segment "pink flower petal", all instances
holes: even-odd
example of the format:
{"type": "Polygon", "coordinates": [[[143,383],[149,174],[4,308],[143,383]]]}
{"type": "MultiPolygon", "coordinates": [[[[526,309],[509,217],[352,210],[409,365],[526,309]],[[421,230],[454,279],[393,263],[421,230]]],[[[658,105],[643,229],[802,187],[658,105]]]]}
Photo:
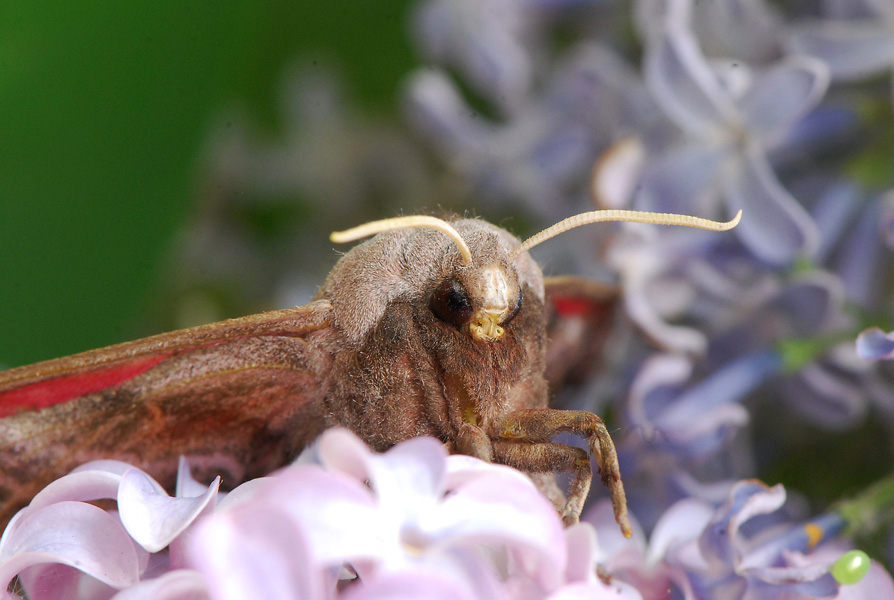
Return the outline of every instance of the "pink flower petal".
{"type": "Polygon", "coordinates": [[[562,579],[567,560],[563,526],[553,506],[530,481],[523,484],[514,478],[492,476],[471,481],[446,498],[438,509],[423,518],[422,527],[430,545],[457,547],[479,543],[504,545],[519,558],[522,568],[546,589],[554,588],[562,579]]]}
{"type": "Polygon", "coordinates": [[[175,497],[182,498],[188,498],[201,496],[206,493],[207,486],[199,482],[192,477],[188,461],[183,455],[179,457],[177,478],[175,492],[175,497]]]}
{"type": "Polygon", "coordinates": [[[382,503],[399,502],[409,494],[433,498],[438,498],[443,491],[447,452],[443,444],[433,438],[423,437],[408,440],[392,448],[383,454],[370,456],[370,483],[382,503]]]}
{"type": "Polygon", "coordinates": [[[155,480],[136,468],[126,472],[122,478],[118,494],[118,505],[121,521],[134,540],[149,552],[156,552],[166,547],[181,533],[208,507],[213,507],[220,481],[219,477],[208,487],[204,495],[194,498],[170,498],[155,480]]]}
{"type": "Polygon", "coordinates": [[[389,600],[415,600],[424,598],[426,600],[473,600],[479,597],[459,581],[445,573],[431,572],[415,570],[411,572],[392,573],[359,583],[347,589],[341,597],[345,600],[378,600],[387,598],[389,600]]]}
{"type": "Polygon", "coordinates": [[[329,470],[340,472],[362,482],[369,478],[369,459],[371,455],[371,451],[367,445],[349,430],[340,427],[326,430],[317,441],[317,454],[321,463],[329,470]]]}
{"type": "Polygon", "coordinates": [[[231,511],[217,514],[199,523],[187,544],[187,561],[203,574],[213,598],[219,600],[255,598],[298,599],[319,599],[327,597],[323,592],[323,572],[314,559],[306,537],[296,521],[278,507],[259,503],[239,507],[231,511]]]}
{"type": "Polygon", "coordinates": [[[28,512],[18,523],[14,532],[6,539],[0,559],[0,589],[5,589],[14,576],[25,568],[46,563],[59,563],[71,566],[106,584],[119,589],[136,583],[139,578],[139,560],[133,541],[115,517],[92,505],[80,502],[63,501],[28,512]]]}
{"type": "Polygon", "coordinates": [[[860,600],[872,598],[894,598],[894,583],[891,576],[884,567],[875,561],[872,561],[869,572],[859,583],[851,585],[841,585],[836,600],[860,600]]]}
{"type": "Polygon", "coordinates": [[[473,457],[462,455],[449,455],[446,462],[447,468],[444,487],[448,491],[454,491],[466,483],[479,478],[486,478],[496,474],[501,477],[514,478],[523,485],[531,482],[527,476],[514,468],[486,462],[473,457]]]}
{"type": "Polygon", "coordinates": [[[119,474],[101,470],[77,470],[52,482],[34,496],[29,506],[34,508],[51,504],[62,501],[78,501],[87,502],[102,499],[116,499],[121,478],[119,474]]]}
{"type": "Polygon", "coordinates": [[[382,517],[379,513],[375,499],[368,487],[344,474],[323,471],[320,467],[303,465],[288,468],[270,480],[268,485],[258,495],[263,494],[264,502],[279,507],[301,526],[310,541],[310,545],[319,563],[330,566],[337,566],[346,561],[359,560],[381,556],[385,542],[381,534],[382,517]]]}
{"type": "Polygon", "coordinates": [[[195,571],[184,569],[179,569],[164,574],[158,578],[143,581],[116,594],[111,600],[206,600],[210,598],[205,581],[201,574],[195,571]]]}

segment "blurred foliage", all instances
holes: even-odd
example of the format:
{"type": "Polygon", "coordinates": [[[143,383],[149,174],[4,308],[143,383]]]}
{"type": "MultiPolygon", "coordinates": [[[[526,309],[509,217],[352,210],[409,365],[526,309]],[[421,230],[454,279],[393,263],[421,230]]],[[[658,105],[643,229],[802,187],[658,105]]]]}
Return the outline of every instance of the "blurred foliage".
{"type": "Polygon", "coordinates": [[[394,110],[399,80],[413,62],[406,31],[407,0],[300,2],[269,0],[207,1],[64,2],[60,0],[9,0],[0,7],[0,225],[0,366],[15,366],[118,342],[146,332],[135,327],[177,232],[189,220],[197,170],[212,122],[226,109],[239,105],[274,131],[277,126],[272,98],[285,65],[301,56],[329,61],[344,75],[353,102],[377,111],[394,110]]]}

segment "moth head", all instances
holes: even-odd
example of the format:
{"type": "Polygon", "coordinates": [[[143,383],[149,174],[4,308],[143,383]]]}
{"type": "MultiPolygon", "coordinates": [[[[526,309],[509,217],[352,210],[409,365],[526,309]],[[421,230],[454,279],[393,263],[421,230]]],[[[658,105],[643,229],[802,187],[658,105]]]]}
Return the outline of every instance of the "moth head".
{"type": "Polygon", "coordinates": [[[535,294],[543,301],[543,284],[540,269],[526,252],[534,246],[569,229],[601,221],[625,221],[686,226],[721,231],[735,227],[742,211],[731,222],[721,223],[684,215],[617,210],[603,210],[575,215],[521,242],[503,229],[480,220],[466,219],[450,223],[434,217],[417,215],[376,221],[330,235],[333,242],[344,243],[375,235],[374,239],[355,248],[336,265],[317,297],[326,297],[332,302],[336,317],[346,335],[356,341],[362,340],[384,314],[389,302],[404,299],[423,302],[440,321],[461,329],[465,328],[475,340],[493,342],[503,337],[507,327],[522,308],[525,293],[535,294]]]}
{"type": "Polygon", "coordinates": [[[458,246],[458,258],[443,261],[440,269],[432,270],[425,301],[434,316],[442,322],[467,331],[476,341],[493,342],[503,337],[505,329],[520,311],[526,294],[533,294],[543,300],[543,282],[539,268],[527,255],[521,260],[512,259],[511,253],[521,242],[506,231],[480,220],[466,219],[453,223],[457,237],[469,250],[467,259],[465,251],[458,246]]]}

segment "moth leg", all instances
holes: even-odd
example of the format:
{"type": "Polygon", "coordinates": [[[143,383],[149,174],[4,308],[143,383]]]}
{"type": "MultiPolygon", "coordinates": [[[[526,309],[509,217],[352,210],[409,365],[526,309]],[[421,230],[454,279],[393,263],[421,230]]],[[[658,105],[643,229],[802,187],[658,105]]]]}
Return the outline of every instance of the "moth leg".
{"type": "Polygon", "coordinates": [[[493,462],[494,458],[494,449],[491,440],[481,427],[468,423],[463,423],[458,431],[455,443],[455,452],[461,454],[471,456],[489,462],[493,462]]]}
{"type": "Polygon", "coordinates": [[[577,523],[590,488],[592,477],[592,470],[587,452],[579,448],[551,442],[541,442],[529,443],[525,441],[505,440],[494,441],[495,461],[528,472],[568,472],[572,474],[572,478],[567,499],[560,510],[564,524],[569,525],[577,523]]]}
{"type": "Polygon", "coordinates": [[[559,486],[556,481],[554,472],[539,472],[527,471],[529,477],[554,506],[558,512],[562,512],[566,504],[566,499],[565,492],[559,486]]]}
{"type": "MultiPolygon", "coordinates": [[[[627,514],[626,497],[621,478],[615,446],[602,419],[595,414],[585,411],[545,409],[514,410],[496,421],[492,430],[499,439],[542,443],[527,446],[541,446],[557,433],[571,433],[586,438],[590,452],[596,460],[603,483],[610,491],[615,518],[625,536],[630,537],[632,533],[627,514]]],[[[589,486],[584,487],[575,475],[566,506],[566,514],[582,508],[589,486]]],[[[553,451],[553,459],[559,459],[554,465],[555,470],[577,473],[574,465],[568,464],[569,456],[558,456],[553,451]]],[[[495,446],[497,461],[502,462],[500,455],[504,445],[495,446]]],[[[547,465],[530,470],[540,471],[549,470],[547,465]]],[[[541,459],[546,461],[551,454],[545,451],[541,459]]]]}

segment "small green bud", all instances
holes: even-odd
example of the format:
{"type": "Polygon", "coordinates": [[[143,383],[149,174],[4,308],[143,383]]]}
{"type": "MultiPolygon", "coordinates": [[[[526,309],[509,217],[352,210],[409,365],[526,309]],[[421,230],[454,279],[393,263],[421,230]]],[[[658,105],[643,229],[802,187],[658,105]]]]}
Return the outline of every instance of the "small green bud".
{"type": "Polygon", "coordinates": [[[865,576],[870,568],[871,560],[869,556],[864,552],[860,550],[852,550],[845,553],[831,566],[830,571],[832,575],[839,584],[844,585],[852,585],[860,582],[865,576]]]}

